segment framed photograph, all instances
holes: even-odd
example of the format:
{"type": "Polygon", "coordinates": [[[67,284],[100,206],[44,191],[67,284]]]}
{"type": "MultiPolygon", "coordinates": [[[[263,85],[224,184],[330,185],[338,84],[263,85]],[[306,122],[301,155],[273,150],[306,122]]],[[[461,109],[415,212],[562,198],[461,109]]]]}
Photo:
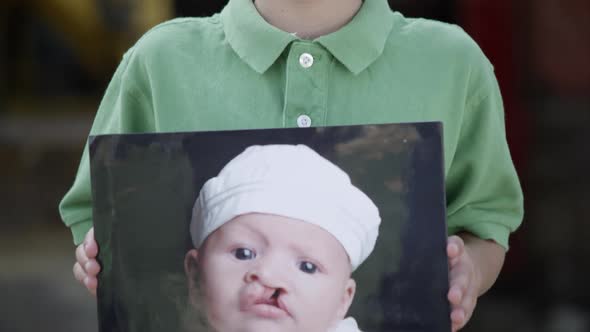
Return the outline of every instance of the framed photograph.
{"type": "Polygon", "coordinates": [[[269,129],[232,131],[105,135],[90,137],[90,151],[95,235],[99,248],[98,259],[102,267],[97,295],[100,331],[213,331],[217,332],[262,331],[340,332],[403,331],[450,332],[449,306],[446,296],[448,288],[442,124],[437,122],[311,128],[269,129]]]}

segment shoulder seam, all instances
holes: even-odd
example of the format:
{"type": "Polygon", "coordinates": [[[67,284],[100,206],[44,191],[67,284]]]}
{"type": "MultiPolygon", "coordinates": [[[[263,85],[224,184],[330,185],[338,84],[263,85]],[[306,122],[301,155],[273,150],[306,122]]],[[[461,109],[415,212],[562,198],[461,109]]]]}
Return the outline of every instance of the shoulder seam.
{"type": "Polygon", "coordinates": [[[161,23],[156,25],[148,30],[139,38],[135,44],[136,45],[146,38],[150,35],[157,31],[167,27],[177,25],[182,25],[197,22],[206,22],[210,19],[214,17],[219,14],[215,14],[215,15],[207,17],[187,17],[175,18],[161,23]]]}

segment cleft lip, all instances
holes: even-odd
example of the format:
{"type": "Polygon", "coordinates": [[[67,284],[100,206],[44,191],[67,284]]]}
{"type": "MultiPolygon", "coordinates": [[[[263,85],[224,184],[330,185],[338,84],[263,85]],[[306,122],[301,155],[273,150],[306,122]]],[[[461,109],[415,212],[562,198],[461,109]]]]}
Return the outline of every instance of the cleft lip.
{"type": "Polygon", "coordinates": [[[273,319],[289,317],[293,318],[293,317],[289,309],[287,298],[285,298],[285,290],[278,288],[266,287],[257,283],[252,283],[243,287],[239,300],[240,311],[251,312],[260,317],[273,319]]]}
{"type": "Polygon", "coordinates": [[[255,305],[262,304],[270,305],[278,307],[278,304],[276,300],[272,299],[260,298],[254,302],[255,305]]]}
{"type": "Polygon", "coordinates": [[[282,296],[278,295],[277,296],[267,297],[260,297],[253,302],[252,305],[256,306],[257,305],[265,305],[272,306],[283,311],[289,316],[291,317],[291,314],[288,309],[287,306],[283,300],[282,296]]]}
{"type": "Polygon", "coordinates": [[[280,309],[286,312],[288,316],[292,316],[283,300],[282,296],[278,296],[275,300],[278,307],[280,309]]]}

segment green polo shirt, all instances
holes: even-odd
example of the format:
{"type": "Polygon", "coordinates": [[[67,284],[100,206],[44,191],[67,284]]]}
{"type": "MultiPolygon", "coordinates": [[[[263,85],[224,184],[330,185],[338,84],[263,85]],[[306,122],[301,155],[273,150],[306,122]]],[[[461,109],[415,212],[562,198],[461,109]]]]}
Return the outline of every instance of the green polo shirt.
{"type": "MultiPolygon", "coordinates": [[[[508,235],[520,224],[523,212],[522,194],[506,143],[502,100],[492,66],[472,39],[456,26],[428,20],[407,18],[389,8],[386,0],[368,0],[351,21],[338,31],[309,42],[271,26],[258,13],[251,0],[231,0],[222,12],[211,17],[175,19],[157,26],[146,34],[126,53],[105,93],[90,134],[246,129],[436,121],[442,121],[444,129],[446,193],[449,234],[465,230],[508,247],[508,235]]],[[[92,215],[88,150],[85,149],[75,182],[60,204],[60,211],[65,224],[71,228],[75,243],[80,243],[92,224],[92,215]]]]}

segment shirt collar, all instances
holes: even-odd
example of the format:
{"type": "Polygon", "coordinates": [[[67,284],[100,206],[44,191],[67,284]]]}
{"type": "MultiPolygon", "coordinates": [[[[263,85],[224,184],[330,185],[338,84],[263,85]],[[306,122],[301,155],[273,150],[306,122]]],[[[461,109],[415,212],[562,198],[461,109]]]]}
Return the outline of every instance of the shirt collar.
{"type": "MultiPolygon", "coordinates": [[[[391,12],[387,0],[365,0],[360,10],[346,26],[335,32],[318,38],[316,42],[322,45],[352,73],[357,74],[364,70],[381,55],[392,27],[391,12]]],[[[228,42],[241,59],[259,73],[264,73],[277,59],[290,43],[298,38],[292,34],[283,31],[267,23],[258,12],[251,0],[231,0],[221,13],[221,17],[228,42]]]]}

